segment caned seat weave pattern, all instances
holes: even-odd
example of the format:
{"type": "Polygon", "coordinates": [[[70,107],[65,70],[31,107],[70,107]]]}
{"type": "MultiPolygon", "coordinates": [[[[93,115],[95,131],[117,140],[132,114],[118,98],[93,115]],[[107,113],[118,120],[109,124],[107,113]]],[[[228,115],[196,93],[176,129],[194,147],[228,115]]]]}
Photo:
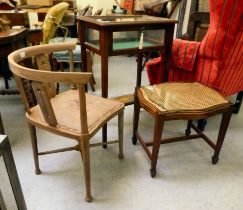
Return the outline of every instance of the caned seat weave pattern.
{"type": "Polygon", "coordinates": [[[201,84],[196,82],[192,83],[172,82],[168,82],[170,83],[165,83],[154,85],[142,87],[141,90],[143,94],[144,99],[149,102],[152,106],[156,107],[160,112],[179,111],[190,111],[192,112],[196,110],[207,109],[217,106],[217,105],[228,104],[228,101],[224,97],[214,90],[201,84]]]}

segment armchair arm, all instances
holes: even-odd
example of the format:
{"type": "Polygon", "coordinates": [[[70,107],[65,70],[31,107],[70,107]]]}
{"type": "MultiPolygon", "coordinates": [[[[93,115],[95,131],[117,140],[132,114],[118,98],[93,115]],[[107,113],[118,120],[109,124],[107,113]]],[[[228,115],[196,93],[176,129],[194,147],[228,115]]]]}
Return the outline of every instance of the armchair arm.
{"type": "MultiPolygon", "coordinates": [[[[169,75],[171,70],[172,72],[174,68],[190,72],[194,70],[194,67],[198,52],[200,46],[200,42],[182,40],[180,39],[174,39],[172,49],[171,66],[169,70],[169,75]]],[[[161,56],[158,58],[153,59],[153,60],[146,63],[147,74],[150,82],[152,84],[156,84],[161,82],[163,77],[164,71],[164,56],[162,53],[161,56]]]]}

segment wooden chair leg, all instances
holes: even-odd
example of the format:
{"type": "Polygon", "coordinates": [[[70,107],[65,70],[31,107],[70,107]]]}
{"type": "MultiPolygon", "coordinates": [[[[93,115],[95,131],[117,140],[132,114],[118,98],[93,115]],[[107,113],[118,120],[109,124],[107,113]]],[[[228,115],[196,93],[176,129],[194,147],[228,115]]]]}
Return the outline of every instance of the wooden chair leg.
{"type": "Polygon", "coordinates": [[[89,145],[89,141],[84,136],[83,140],[81,137],[81,145],[80,152],[82,151],[81,155],[83,159],[84,175],[85,179],[86,195],[85,199],[87,202],[91,202],[92,201],[91,188],[90,170],[90,158],[89,145]]]}
{"type": "Polygon", "coordinates": [[[134,109],[133,124],[133,131],[132,142],[134,146],[137,142],[136,133],[138,129],[139,117],[140,111],[140,107],[138,99],[136,95],[136,91],[135,90],[134,99],[134,109]]]}
{"type": "Polygon", "coordinates": [[[123,111],[119,113],[118,118],[118,128],[119,144],[119,159],[123,159],[124,158],[123,149],[123,135],[124,119],[124,111],[123,111]]]}
{"type": "Polygon", "coordinates": [[[154,177],[156,174],[156,168],[158,156],[159,151],[160,147],[161,141],[162,132],[164,124],[164,121],[162,120],[157,116],[155,118],[154,130],[153,139],[152,155],[151,162],[151,167],[150,171],[151,177],[154,177]]]}
{"type": "Polygon", "coordinates": [[[223,113],[223,114],[218,135],[216,146],[214,154],[212,158],[212,163],[215,164],[218,162],[219,158],[218,159],[220,151],[223,144],[224,140],[228,127],[232,113],[232,110],[228,110],[230,111],[223,113]]]}
{"type": "Polygon", "coordinates": [[[27,124],[29,124],[29,128],[31,137],[32,148],[34,160],[35,166],[35,172],[37,175],[41,173],[41,171],[39,167],[38,149],[37,139],[35,126],[34,126],[29,123],[27,124]]]}

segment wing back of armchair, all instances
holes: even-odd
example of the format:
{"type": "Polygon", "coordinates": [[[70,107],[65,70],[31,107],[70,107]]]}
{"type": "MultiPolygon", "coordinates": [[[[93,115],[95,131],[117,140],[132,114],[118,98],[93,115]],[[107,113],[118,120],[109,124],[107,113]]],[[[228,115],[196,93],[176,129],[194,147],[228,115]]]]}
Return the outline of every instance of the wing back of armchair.
{"type": "MultiPolygon", "coordinates": [[[[209,86],[213,87],[221,92],[225,95],[231,95],[239,92],[243,90],[243,84],[242,80],[243,74],[243,70],[242,61],[240,64],[240,59],[242,59],[242,27],[243,1],[233,0],[209,0],[210,14],[210,24],[207,33],[201,42],[194,42],[175,39],[173,43],[171,67],[170,67],[168,80],[173,81],[197,81],[209,86]],[[192,65],[190,69],[184,68],[184,64],[188,62],[188,59],[192,65]],[[196,50],[192,50],[191,45],[195,46],[196,50]]],[[[163,73],[163,55],[160,56],[162,57],[147,64],[148,75],[151,83],[157,83],[163,81],[160,79],[166,80],[162,77],[163,73]]]]}
{"type": "MultiPolygon", "coordinates": [[[[196,63],[195,70],[195,80],[199,81],[203,83],[215,86],[215,82],[221,72],[226,71],[236,71],[232,68],[225,68],[225,60],[236,48],[242,33],[242,25],[243,3],[242,1],[232,0],[220,0],[215,2],[214,0],[209,0],[210,12],[210,24],[207,32],[200,45],[198,55],[198,59],[196,63]]],[[[224,92],[228,94],[226,95],[236,93],[234,92],[224,92]]],[[[243,74],[243,68],[240,73],[243,74]]],[[[243,88],[243,84],[240,89],[243,88]]],[[[238,71],[241,69],[236,69],[238,71]]],[[[238,91],[240,91],[237,87],[238,91]]]]}

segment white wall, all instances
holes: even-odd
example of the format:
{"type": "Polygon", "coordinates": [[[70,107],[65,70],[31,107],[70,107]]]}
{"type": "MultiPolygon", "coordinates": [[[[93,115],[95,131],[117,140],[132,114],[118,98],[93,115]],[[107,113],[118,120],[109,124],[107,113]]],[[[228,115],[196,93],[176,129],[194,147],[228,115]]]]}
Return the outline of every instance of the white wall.
{"type": "MultiPolygon", "coordinates": [[[[78,8],[82,8],[89,4],[94,7],[93,10],[93,12],[101,8],[103,8],[103,12],[102,15],[105,15],[107,10],[111,9],[115,2],[114,0],[76,0],[78,8]]],[[[191,0],[187,0],[187,6],[184,20],[183,29],[183,35],[186,32],[188,20],[189,15],[189,11],[191,3],[191,0]]],[[[177,9],[172,17],[173,18],[177,19],[178,15],[179,6],[177,9]]],[[[120,1],[121,3],[121,0],[120,1]]]]}
{"type": "Polygon", "coordinates": [[[82,8],[89,4],[89,5],[93,6],[93,12],[94,12],[99,9],[103,8],[102,16],[103,15],[105,15],[107,10],[112,8],[112,5],[115,4],[114,0],[76,0],[78,8],[82,8]]]}
{"type": "Polygon", "coordinates": [[[183,30],[182,29],[183,34],[186,33],[188,21],[189,19],[189,14],[191,3],[192,0],[187,0],[187,4],[186,11],[184,19],[183,30]]]}
{"type": "MultiPolygon", "coordinates": [[[[82,8],[88,5],[90,5],[94,7],[93,10],[93,12],[101,8],[103,8],[103,12],[102,15],[105,15],[107,10],[111,9],[115,2],[114,0],[76,0],[78,8],[82,8]]],[[[191,0],[187,0],[187,7],[184,21],[183,30],[183,34],[186,32],[188,20],[189,15],[189,11],[191,2],[191,0]]],[[[31,22],[35,22],[37,21],[37,17],[34,17],[37,15],[30,14],[30,20],[31,22]]],[[[178,12],[179,6],[173,15],[172,18],[173,18],[177,19],[178,13],[178,12]]]]}

